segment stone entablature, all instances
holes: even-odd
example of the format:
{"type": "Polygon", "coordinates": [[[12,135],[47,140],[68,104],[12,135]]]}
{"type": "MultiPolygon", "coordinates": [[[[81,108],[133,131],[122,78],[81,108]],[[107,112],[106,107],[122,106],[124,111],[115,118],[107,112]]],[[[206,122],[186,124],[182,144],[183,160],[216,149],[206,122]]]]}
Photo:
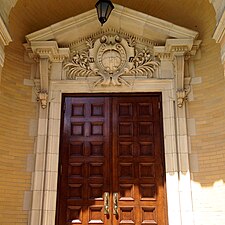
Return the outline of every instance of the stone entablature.
{"type": "MultiPolygon", "coordinates": [[[[135,79],[173,79],[177,97],[177,106],[182,107],[187,98],[189,86],[191,77],[189,68],[198,49],[201,41],[192,39],[167,39],[164,46],[159,46],[150,44],[148,45],[140,42],[136,45],[135,36],[129,35],[127,37],[117,34],[106,34],[97,38],[94,37],[86,39],[86,46],[77,48],[73,44],[73,48],[59,48],[57,41],[33,41],[25,45],[28,53],[39,65],[39,75],[40,85],[38,93],[38,100],[40,100],[42,107],[46,108],[50,80],[70,80],[85,79],[89,85],[91,90],[95,90],[97,86],[107,87],[108,86],[129,86],[132,88],[135,79]],[[56,67],[59,73],[54,73],[56,67]]],[[[148,43],[154,43],[150,41],[148,43]]]]}

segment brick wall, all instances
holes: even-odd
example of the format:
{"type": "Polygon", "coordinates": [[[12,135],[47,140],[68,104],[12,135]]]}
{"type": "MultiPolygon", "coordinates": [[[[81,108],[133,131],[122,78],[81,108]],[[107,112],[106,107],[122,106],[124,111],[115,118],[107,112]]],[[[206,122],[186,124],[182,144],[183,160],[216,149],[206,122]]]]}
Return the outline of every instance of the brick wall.
{"type": "Polygon", "coordinates": [[[30,203],[29,202],[24,204],[24,197],[25,191],[29,191],[31,187],[31,173],[27,172],[27,159],[29,154],[33,153],[33,146],[34,142],[33,138],[29,136],[29,120],[35,117],[35,104],[31,102],[31,88],[23,85],[24,79],[29,78],[30,74],[30,66],[24,63],[23,59],[24,57],[24,49],[22,45],[17,43],[13,43],[8,47],[6,49],[6,54],[5,65],[2,71],[2,74],[0,88],[0,225],[15,224],[27,224],[28,216],[28,211],[24,210],[25,205],[30,203]]]}
{"type": "Polygon", "coordinates": [[[225,205],[222,199],[225,199],[225,82],[223,74],[223,67],[220,60],[220,46],[211,38],[213,34],[216,22],[212,10],[203,8],[204,9],[199,11],[199,18],[201,18],[202,24],[200,27],[200,37],[203,41],[201,47],[201,59],[195,61],[195,77],[201,77],[202,83],[194,85],[193,86],[194,101],[189,102],[189,117],[195,119],[196,128],[195,135],[191,137],[191,154],[196,154],[198,159],[195,163],[198,163],[197,169],[192,168],[192,181],[193,203],[196,225],[206,224],[221,225],[225,224],[225,205]]]}

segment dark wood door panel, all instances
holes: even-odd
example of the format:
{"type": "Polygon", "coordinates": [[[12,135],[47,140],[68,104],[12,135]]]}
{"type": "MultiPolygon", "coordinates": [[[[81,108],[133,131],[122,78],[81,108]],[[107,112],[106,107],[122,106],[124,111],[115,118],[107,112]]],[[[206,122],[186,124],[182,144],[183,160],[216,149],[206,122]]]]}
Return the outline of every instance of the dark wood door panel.
{"type": "Polygon", "coordinates": [[[61,143],[61,149],[60,154],[62,169],[62,174],[60,178],[61,191],[58,199],[59,205],[58,211],[59,217],[59,224],[103,224],[109,224],[105,217],[103,208],[104,204],[103,197],[103,193],[109,190],[110,184],[108,173],[110,165],[109,160],[110,154],[108,146],[110,145],[109,132],[110,127],[109,120],[109,102],[108,98],[100,97],[102,98],[74,98],[70,97],[65,99],[66,108],[64,115],[64,128],[61,143]]]}
{"type": "Polygon", "coordinates": [[[60,170],[57,205],[57,217],[56,221],[58,225],[73,224],[103,224],[107,225],[130,224],[152,224],[165,225],[165,196],[163,172],[162,141],[161,135],[162,131],[159,105],[160,101],[160,95],[131,96],[106,96],[102,95],[97,97],[66,97],[65,102],[66,106],[63,118],[60,149],[60,170]],[[104,193],[109,192],[109,215],[104,215],[104,193]],[[114,204],[113,199],[113,193],[118,193],[118,215],[113,215],[114,204]]]}
{"type": "Polygon", "coordinates": [[[164,193],[164,189],[160,188],[164,186],[163,173],[161,134],[161,127],[159,103],[159,99],[150,97],[133,97],[129,98],[117,97],[113,99],[113,131],[114,135],[113,142],[113,166],[113,190],[119,193],[119,216],[114,218],[113,224],[164,224],[164,221],[159,219],[159,218],[165,217],[164,210],[164,204],[163,200],[159,199],[164,193]]]}

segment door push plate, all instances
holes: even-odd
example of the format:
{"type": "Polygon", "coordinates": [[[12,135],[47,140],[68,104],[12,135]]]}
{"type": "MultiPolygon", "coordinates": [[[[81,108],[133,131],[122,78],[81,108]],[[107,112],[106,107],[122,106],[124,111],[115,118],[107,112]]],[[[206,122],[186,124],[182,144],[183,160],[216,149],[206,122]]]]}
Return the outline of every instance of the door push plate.
{"type": "Polygon", "coordinates": [[[107,215],[109,214],[109,192],[105,192],[104,195],[104,214],[107,215]]]}
{"type": "Polygon", "coordinates": [[[118,193],[113,193],[113,213],[114,215],[118,215],[118,193]]]}

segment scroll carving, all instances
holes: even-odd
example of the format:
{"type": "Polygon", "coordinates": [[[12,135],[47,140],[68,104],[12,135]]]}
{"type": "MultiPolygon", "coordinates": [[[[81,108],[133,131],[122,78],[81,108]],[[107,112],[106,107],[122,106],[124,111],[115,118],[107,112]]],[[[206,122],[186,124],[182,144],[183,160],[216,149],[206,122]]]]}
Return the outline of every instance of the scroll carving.
{"type": "Polygon", "coordinates": [[[88,49],[87,51],[77,52],[72,56],[71,61],[65,64],[64,69],[67,70],[67,79],[76,79],[79,77],[98,77],[93,86],[99,85],[106,86],[114,85],[112,86],[130,85],[126,78],[127,77],[134,77],[139,76],[149,78],[153,77],[154,72],[161,63],[155,59],[150,50],[146,48],[142,49],[137,49],[135,46],[135,41],[132,37],[127,40],[117,35],[105,35],[96,40],[88,39],[86,43],[88,49]]]}

